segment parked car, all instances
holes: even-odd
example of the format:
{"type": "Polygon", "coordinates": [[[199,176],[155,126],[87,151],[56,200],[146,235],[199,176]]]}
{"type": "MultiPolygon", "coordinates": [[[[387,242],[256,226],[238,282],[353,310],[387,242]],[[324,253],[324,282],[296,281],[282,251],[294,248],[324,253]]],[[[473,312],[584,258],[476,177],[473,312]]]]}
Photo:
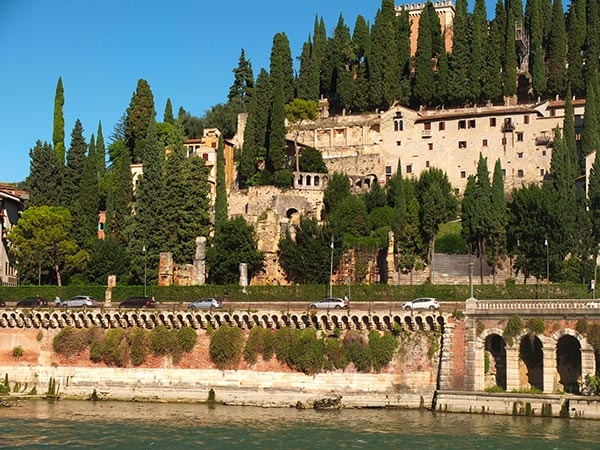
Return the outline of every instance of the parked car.
{"type": "Polygon", "coordinates": [[[201,309],[205,309],[222,308],[222,301],[216,298],[204,298],[199,300],[193,301],[188,305],[188,309],[192,310],[201,309]]]}
{"type": "Polygon", "coordinates": [[[45,307],[49,306],[47,300],[42,298],[38,296],[35,297],[27,298],[18,302],[17,301],[16,307],[19,308],[27,307],[31,308],[40,307],[45,307]]]}
{"type": "Polygon", "coordinates": [[[407,302],[403,304],[403,309],[408,311],[419,310],[429,310],[431,311],[438,310],[440,306],[438,300],[435,298],[424,297],[426,298],[418,298],[412,301],[407,302]]]}
{"type": "Polygon", "coordinates": [[[339,298],[329,297],[316,302],[311,303],[307,306],[309,310],[322,309],[347,309],[349,306],[349,301],[344,298],[339,298]]]}
{"type": "Polygon", "coordinates": [[[98,302],[94,299],[88,296],[84,295],[78,295],[64,301],[61,301],[60,306],[64,308],[78,307],[82,307],[93,308],[98,306],[98,302]]]}
{"type": "Polygon", "coordinates": [[[119,304],[119,308],[156,308],[156,302],[154,297],[134,296],[135,297],[130,297],[123,301],[119,304]]]}

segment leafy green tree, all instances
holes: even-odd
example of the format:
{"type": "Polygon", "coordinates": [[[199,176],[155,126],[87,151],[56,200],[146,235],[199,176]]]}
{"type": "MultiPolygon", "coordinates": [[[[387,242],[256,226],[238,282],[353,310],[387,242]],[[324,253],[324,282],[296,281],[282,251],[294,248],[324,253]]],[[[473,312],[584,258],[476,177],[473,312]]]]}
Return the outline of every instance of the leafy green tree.
{"type": "Polygon", "coordinates": [[[323,201],[325,213],[329,214],[347,197],[351,195],[350,190],[350,181],[347,175],[339,172],[334,172],[329,178],[328,183],[323,195],[323,201]]]}
{"type": "Polygon", "coordinates": [[[204,119],[204,124],[205,128],[216,128],[223,134],[224,138],[229,139],[233,137],[237,130],[237,125],[238,115],[243,112],[245,112],[247,107],[244,101],[238,98],[233,98],[233,99],[224,104],[218,104],[211,107],[206,113],[204,119]]]}
{"type": "Polygon", "coordinates": [[[359,197],[355,195],[349,195],[342,199],[339,204],[335,207],[327,217],[329,223],[335,235],[339,237],[344,237],[348,235],[356,238],[368,235],[370,230],[370,226],[367,209],[363,200],[359,197]]]}
{"type": "Polygon", "coordinates": [[[229,90],[228,96],[228,100],[239,99],[246,105],[249,103],[254,85],[254,80],[252,68],[250,61],[246,59],[245,52],[242,48],[237,67],[233,71],[234,77],[234,81],[229,90]]]}
{"type": "Polygon", "coordinates": [[[302,149],[300,155],[299,164],[301,172],[324,173],[328,173],[328,169],[324,162],[322,153],[318,150],[312,147],[306,147],[302,149]]]}
{"type": "Polygon", "coordinates": [[[91,257],[86,267],[86,275],[89,282],[94,284],[107,285],[107,279],[109,275],[116,275],[119,281],[127,280],[129,269],[129,262],[125,247],[109,235],[104,239],[95,241],[90,252],[91,257]]]}
{"type": "Polygon", "coordinates": [[[147,81],[143,79],[138,80],[136,90],[132,97],[130,104],[127,110],[125,122],[125,140],[127,148],[130,153],[131,159],[134,164],[143,162],[144,158],[143,152],[147,147],[146,142],[150,122],[154,122],[156,114],[155,111],[153,94],[147,81]]]}
{"type": "Polygon", "coordinates": [[[258,251],[256,233],[252,225],[248,224],[242,216],[226,220],[215,232],[213,244],[207,251],[207,263],[210,282],[214,284],[233,284],[239,281],[239,263],[247,263],[249,280],[264,268],[264,254],[258,251]]]}
{"type": "Polygon", "coordinates": [[[279,243],[279,262],[285,273],[288,281],[299,284],[327,284],[329,280],[329,272],[324,269],[329,267],[330,261],[330,232],[324,227],[318,224],[315,218],[301,216],[299,224],[293,227],[293,236],[289,229],[279,243]]]}
{"type": "Polygon", "coordinates": [[[29,196],[25,203],[27,207],[35,207],[44,205],[51,206],[59,206],[61,199],[60,175],[63,167],[59,165],[52,147],[49,143],[38,140],[33,148],[29,151],[30,163],[30,171],[26,181],[26,185],[29,196]]]}
{"type": "Polygon", "coordinates": [[[62,77],[59,77],[57,84],[55,96],[54,109],[53,136],[53,141],[55,156],[59,166],[62,167],[65,163],[65,145],[64,141],[65,137],[65,132],[64,127],[65,127],[63,110],[64,102],[64,91],[62,81],[62,77]]]}
{"type": "MultiPolygon", "coordinates": [[[[72,221],[71,215],[68,209],[59,207],[39,206],[26,209],[17,223],[9,233],[8,238],[11,243],[11,257],[19,263],[19,267],[30,267],[39,268],[39,274],[48,270],[50,274],[47,281],[51,280],[61,287],[63,274],[68,274],[83,268],[89,256],[87,252],[79,249],[75,241],[69,238],[72,221]]],[[[25,273],[33,271],[25,269],[25,273]]],[[[30,278],[29,282],[34,282],[30,278]]]]}
{"type": "Polygon", "coordinates": [[[362,197],[368,212],[369,213],[378,208],[382,207],[387,206],[387,195],[385,190],[381,186],[378,182],[374,182],[368,191],[363,194],[362,197]]]}
{"type": "Polygon", "coordinates": [[[182,107],[179,108],[177,120],[183,127],[185,135],[187,139],[198,139],[203,137],[204,125],[204,121],[200,118],[192,115],[188,112],[182,107]]]}
{"type": "Polygon", "coordinates": [[[313,121],[317,119],[319,114],[318,105],[316,101],[300,99],[300,97],[285,105],[285,113],[291,129],[295,132],[294,144],[296,160],[296,172],[300,170],[299,151],[297,139],[303,128],[304,121],[313,121]]]}

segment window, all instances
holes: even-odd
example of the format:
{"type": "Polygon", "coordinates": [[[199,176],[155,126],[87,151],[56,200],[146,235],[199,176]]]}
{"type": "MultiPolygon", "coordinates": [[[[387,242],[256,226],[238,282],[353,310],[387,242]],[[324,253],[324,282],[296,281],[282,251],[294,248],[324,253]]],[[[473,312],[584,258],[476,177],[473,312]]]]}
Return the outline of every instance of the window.
{"type": "Polygon", "coordinates": [[[503,179],[505,176],[506,178],[506,169],[501,169],[503,179]]]}
{"type": "Polygon", "coordinates": [[[208,161],[209,157],[208,153],[203,153],[202,158],[206,161],[208,161]]]}
{"type": "Polygon", "coordinates": [[[458,144],[458,148],[467,148],[467,141],[459,141],[458,144]]]}
{"type": "Polygon", "coordinates": [[[395,119],[394,122],[394,131],[403,131],[403,120],[401,119],[395,119]]]}
{"type": "Polygon", "coordinates": [[[488,147],[488,141],[487,139],[483,139],[482,144],[483,147],[488,147]]]}
{"type": "Polygon", "coordinates": [[[519,178],[523,178],[524,176],[524,171],[521,169],[520,168],[517,172],[517,177],[519,178]]]}
{"type": "Polygon", "coordinates": [[[502,139],[502,145],[507,145],[507,140],[504,136],[502,139]]]}
{"type": "Polygon", "coordinates": [[[518,158],[523,158],[523,152],[518,152],[517,154],[518,158]]]}
{"type": "Polygon", "coordinates": [[[428,150],[433,150],[433,143],[428,143],[428,150]]]}
{"type": "Polygon", "coordinates": [[[524,115],[524,124],[529,124],[529,115],[524,115]]]}
{"type": "Polygon", "coordinates": [[[397,142],[396,140],[396,145],[399,146],[401,146],[401,142],[399,139],[397,142]]]}
{"type": "Polygon", "coordinates": [[[470,119],[468,122],[468,128],[476,128],[476,120],[474,119],[470,119]]]}
{"type": "Polygon", "coordinates": [[[517,141],[523,142],[524,138],[523,132],[518,132],[517,135],[517,141]]]}
{"type": "Polygon", "coordinates": [[[542,156],[546,156],[546,150],[543,150],[542,152],[542,156]]]}
{"type": "Polygon", "coordinates": [[[545,170],[544,169],[540,169],[540,176],[544,177],[545,173],[545,170]]]}
{"type": "Polygon", "coordinates": [[[553,108],[554,109],[550,109],[550,116],[553,117],[556,115],[556,110],[553,108]]]}
{"type": "Polygon", "coordinates": [[[460,177],[463,179],[466,178],[466,171],[461,171],[460,173],[460,177]]]}
{"type": "Polygon", "coordinates": [[[424,125],[424,130],[431,130],[431,122],[425,122],[424,125]]]}
{"type": "Polygon", "coordinates": [[[431,167],[430,166],[430,162],[428,161],[426,161],[425,166],[427,168],[431,167]]]}
{"type": "Polygon", "coordinates": [[[458,129],[466,129],[466,120],[459,120],[458,123],[458,129]]]}
{"type": "Polygon", "coordinates": [[[406,168],[406,172],[407,174],[412,173],[412,165],[407,165],[406,168]]]}
{"type": "Polygon", "coordinates": [[[496,127],[496,119],[495,117],[491,117],[489,120],[489,123],[490,127],[496,127]]]}
{"type": "Polygon", "coordinates": [[[445,129],[445,122],[439,122],[439,131],[444,131],[445,129]]]}
{"type": "Polygon", "coordinates": [[[385,170],[386,180],[388,182],[392,175],[392,166],[386,166],[385,170]]]}

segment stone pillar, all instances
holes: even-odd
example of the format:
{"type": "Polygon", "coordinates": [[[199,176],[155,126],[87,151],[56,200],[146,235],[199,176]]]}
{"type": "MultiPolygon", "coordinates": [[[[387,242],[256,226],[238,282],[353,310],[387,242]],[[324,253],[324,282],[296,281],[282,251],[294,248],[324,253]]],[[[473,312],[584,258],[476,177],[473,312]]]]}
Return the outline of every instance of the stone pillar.
{"type": "Polygon", "coordinates": [[[247,263],[240,263],[239,266],[239,272],[240,274],[239,283],[245,293],[245,290],[248,285],[248,272],[247,263]]]}
{"type": "Polygon", "coordinates": [[[464,389],[468,391],[478,391],[484,389],[484,366],[483,351],[477,351],[476,320],[475,316],[471,316],[467,313],[468,307],[465,313],[465,370],[464,389]]]}
{"type": "Polygon", "coordinates": [[[552,339],[545,339],[543,345],[543,393],[550,394],[554,393],[558,381],[556,378],[557,369],[556,358],[556,342],[552,339]]]}
{"type": "Polygon", "coordinates": [[[519,363],[519,353],[518,344],[514,344],[514,345],[510,347],[506,346],[506,388],[507,392],[520,388],[519,363]]]}
{"type": "Polygon", "coordinates": [[[159,255],[159,275],[158,282],[159,286],[171,286],[173,283],[174,267],[173,262],[172,253],[168,252],[161,252],[159,255]]]}
{"type": "Polygon", "coordinates": [[[596,370],[595,354],[593,348],[589,347],[590,348],[581,348],[581,366],[582,370],[581,379],[582,383],[586,375],[594,375],[596,370]]]}
{"type": "Polygon", "coordinates": [[[395,260],[394,255],[394,247],[395,243],[394,238],[394,234],[391,230],[388,234],[388,245],[386,258],[386,262],[388,270],[388,285],[390,280],[392,281],[394,285],[398,284],[398,276],[397,276],[395,260]]]}
{"type": "Polygon", "coordinates": [[[195,273],[192,282],[193,285],[204,285],[206,282],[206,244],[207,238],[202,236],[196,238],[196,250],[194,260],[195,273]]]}
{"type": "Polygon", "coordinates": [[[107,288],[105,292],[105,302],[106,306],[109,306],[111,302],[112,298],[112,290],[116,285],[116,275],[109,275],[108,277],[107,284],[107,288]]]}
{"type": "Polygon", "coordinates": [[[441,353],[440,372],[438,377],[439,381],[438,389],[443,390],[451,390],[453,387],[453,360],[454,338],[453,333],[455,325],[454,323],[444,323],[442,340],[444,344],[442,347],[441,353]]]}

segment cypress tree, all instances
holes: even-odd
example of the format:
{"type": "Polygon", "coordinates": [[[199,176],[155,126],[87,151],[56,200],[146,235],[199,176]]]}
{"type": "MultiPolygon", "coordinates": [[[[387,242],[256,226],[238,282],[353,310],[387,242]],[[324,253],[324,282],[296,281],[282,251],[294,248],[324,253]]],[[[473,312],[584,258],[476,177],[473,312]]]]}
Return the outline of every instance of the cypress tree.
{"type": "Polygon", "coordinates": [[[268,146],[266,160],[267,170],[272,174],[284,168],[286,143],[285,110],[284,90],[281,82],[276,79],[272,79],[272,98],[269,123],[268,146]]]}
{"type": "Polygon", "coordinates": [[[532,79],[531,83],[534,94],[540,96],[545,94],[546,88],[546,78],[544,62],[543,33],[543,16],[541,0],[529,0],[527,5],[531,4],[529,22],[529,31],[531,43],[531,52],[529,65],[532,79]]]}
{"type": "Polygon", "coordinates": [[[436,96],[437,101],[441,103],[441,104],[445,104],[449,99],[448,85],[449,81],[449,72],[448,55],[444,46],[441,47],[441,52],[438,59],[438,63],[437,78],[435,86],[436,96]]]}
{"type": "Polygon", "coordinates": [[[506,43],[504,55],[505,63],[503,70],[504,77],[503,78],[503,92],[505,96],[510,97],[514,96],[516,94],[517,82],[517,62],[515,38],[515,24],[512,16],[509,16],[507,20],[506,39],[506,43]]]}
{"type": "Polygon", "coordinates": [[[160,229],[162,230],[164,238],[162,244],[163,250],[172,252],[174,261],[181,264],[192,262],[184,260],[178,250],[179,240],[179,230],[183,225],[184,220],[181,214],[186,195],[183,175],[184,169],[184,149],[182,143],[174,143],[169,146],[171,150],[165,161],[164,184],[161,190],[161,213],[160,217],[161,221],[160,229]]]}
{"type": "Polygon", "coordinates": [[[579,12],[582,8],[579,6],[586,0],[574,0],[569,6],[567,26],[567,38],[568,42],[567,49],[567,61],[568,65],[567,72],[567,79],[574,95],[581,96],[585,94],[585,80],[583,71],[584,65],[582,52],[585,41],[585,3],[583,9],[584,18],[580,16],[579,12]]]}
{"type": "Polygon", "coordinates": [[[322,79],[322,70],[323,59],[325,59],[327,38],[325,24],[323,18],[319,19],[316,15],[315,19],[313,35],[313,45],[311,57],[312,57],[312,77],[315,77],[311,81],[312,90],[318,85],[318,91],[315,98],[317,101],[320,95],[327,95],[328,91],[328,86],[322,79]]]}
{"type": "Polygon", "coordinates": [[[576,179],[580,172],[582,167],[582,160],[580,161],[577,149],[577,145],[574,126],[574,114],[570,84],[567,88],[567,92],[565,100],[565,114],[563,124],[564,141],[569,164],[572,170],[570,177],[572,180],[576,179]]]}
{"type": "Polygon", "coordinates": [[[475,191],[476,179],[474,175],[470,175],[467,180],[461,205],[461,235],[467,244],[468,248],[469,254],[475,254],[477,249],[476,220],[476,204],[475,191]]]}
{"type": "Polygon", "coordinates": [[[492,227],[492,218],[490,212],[492,208],[491,201],[491,189],[489,172],[487,163],[487,159],[481,153],[477,167],[477,171],[475,187],[475,233],[477,245],[476,248],[476,253],[480,260],[480,266],[481,282],[483,285],[483,261],[487,251],[487,244],[490,231],[492,227]]]}
{"type": "Polygon", "coordinates": [[[55,96],[54,109],[53,134],[53,141],[55,157],[61,168],[65,163],[65,142],[64,144],[65,134],[64,127],[65,127],[63,110],[64,102],[64,91],[62,81],[62,77],[59,77],[57,84],[55,96]]]}
{"type": "Polygon", "coordinates": [[[173,114],[172,104],[170,98],[167,98],[167,99],[163,116],[163,122],[169,124],[174,125],[175,121],[173,114]]]}
{"type": "Polygon", "coordinates": [[[356,20],[352,41],[354,55],[354,59],[352,71],[354,80],[352,98],[350,107],[353,112],[358,113],[368,110],[370,105],[369,92],[368,67],[368,56],[370,53],[371,45],[369,27],[363,16],[359,15],[356,20]]]}
{"type": "Polygon", "coordinates": [[[132,217],[133,187],[130,156],[128,151],[123,151],[120,156],[113,164],[113,171],[110,185],[107,196],[106,215],[106,223],[105,228],[107,237],[113,238],[123,247],[129,242],[131,221],[132,217]]]}
{"type": "Polygon", "coordinates": [[[549,34],[547,51],[548,55],[548,75],[547,86],[549,95],[564,95],[566,87],[566,69],[565,65],[567,48],[566,31],[563,8],[561,0],[554,0],[552,16],[552,26],[549,34]]]}
{"type": "Polygon", "coordinates": [[[600,152],[596,151],[595,159],[590,171],[588,187],[588,206],[592,223],[593,234],[596,247],[600,244],[600,152]]]}
{"type": "Polygon", "coordinates": [[[83,127],[79,119],[77,119],[71,134],[71,143],[66,158],[66,167],[63,185],[63,196],[61,204],[72,211],[72,209],[80,195],[81,184],[86,157],[87,145],[83,133],[83,127]]]}
{"type": "Polygon", "coordinates": [[[488,260],[491,260],[494,268],[494,284],[495,280],[496,270],[501,260],[507,253],[507,234],[506,230],[508,224],[507,207],[505,195],[504,182],[500,159],[498,159],[495,164],[492,181],[490,231],[488,237],[488,260]]]}
{"type": "Polygon", "coordinates": [[[26,180],[26,187],[29,195],[25,202],[26,207],[53,206],[59,206],[61,197],[60,193],[61,187],[59,174],[61,169],[52,147],[49,143],[38,140],[33,148],[29,151],[30,163],[29,175],[26,180]]]}
{"type": "Polygon", "coordinates": [[[472,24],[471,66],[470,70],[472,74],[471,87],[472,95],[474,99],[480,99],[482,88],[480,81],[483,77],[485,55],[484,51],[488,38],[488,24],[485,0],[475,0],[474,10],[471,19],[472,24]]]}
{"type": "Polygon", "coordinates": [[[311,54],[312,52],[312,45],[310,39],[304,43],[302,48],[297,86],[297,96],[302,99],[318,101],[318,90],[314,90],[311,84],[315,78],[312,73],[313,67],[311,54]]]}
{"type": "Polygon", "coordinates": [[[413,80],[413,94],[418,104],[426,105],[430,105],[434,98],[435,90],[434,75],[432,58],[433,56],[433,46],[431,29],[428,11],[433,8],[431,2],[427,2],[422,13],[422,20],[420,21],[417,40],[417,47],[415,55],[415,72],[413,80]]]}
{"type": "Polygon", "coordinates": [[[73,215],[73,229],[75,232],[76,240],[81,248],[91,250],[96,242],[97,238],[99,207],[100,201],[98,179],[96,171],[96,165],[95,154],[91,154],[93,141],[90,139],[90,149],[87,157],[84,162],[80,188],[80,194],[75,204],[77,213],[73,215]]]}
{"type": "Polygon", "coordinates": [[[331,49],[332,53],[330,57],[333,65],[332,86],[339,101],[339,106],[341,109],[348,108],[351,103],[353,95],[353,73],[350,71],[354,57],[351,39],[350,32],[343,19],[341,14],[331,40],[331,49]]]}
{"type": "Polygon", "coordinates": [[[395,8],[393,0],[382,0],[381,6],[376,15],[371,33],[371,52],[369,60],[369,69],[371,84],[371,103],[374,108],[387,109],[391,106],[399,94],[398,83],[398,69],[400,65],[398,51],[398,47],[396,43],[395,8]]]}
{"type": "Polygon", "coordinates": [[[587,156],[590,152],[600,150],[600,124],[598,120],[598,92],[597,88],[598,74],[598,69],[588,75],[586,85],[586,106],[584,114],[582,130],[582,138],[581,142],[582,156],[587,156]]]}
{"type": "Polygon", "coordinates": [[[403,233],[407,224],[407,209],[402,172],[401,161],[399,158],[395,175],[390,180],[388,184],[393,191],[393,218],[392,231],[394,232],[395,240],[395,252],[397,253],[402,246],[402,242],[404,235],[403,233]]]}
{"type": "Polygon", "coordinates": [[[214,221],[215,225],[215,233],[219,232],[219,231],[228,218],[227,189],[225,171],[225,162],[223,140],[222,136],[219,136],[217,151],[216,184],[216,191],[214,209],[215,207],[215,217],[214,221]]]}
{"type": "Polygon", "coordinates": [[[150,121],[154,121],[156,115],[154,107],[154,99],[149,85],[146,80],[140,79],[137,84],[136,92],[133,95],[129,107],[127,108],[124,133],[126,146],[130,153],[132,163],[141,163],[144,159],[143,151],[147,148],[146,142],[150,121]]]}
{"type": "Polygon", "coordinates": [[[410,36],[411,32],[410,27],[410,19],[408,9],[404,8],[396,18],[396,40],[398,48],[399,76],[403,78],[410,76],[411,66],[411,59],[410,36]]]}
{"type": "Polygon", "coordinates": [[[287,103],[294,98],[294,83],[293,62],[288,38],[285,33],[278,33],[274,36],[270,59],[270,75],[274,84],[279,84],[282,89],[283,95],[283,104],[287,103]]]}
{"type": "Polygon", "coordinates": [[[485,41],[484,52],[485,56],[484,61],[484,65],[482,69],[482,97],[491,101],[496,102],[502,98],[502,80],[500,75],[502,71],[502,60],[501,55],[503,47],[503,29],[496,17],[491,23],[489,35],[485,41]]]}
{"type": "Polygon", "coordinates": [[[586,41],[584,47],[586,55],[585,67],[587,78],[587,75],[594,72],[599,69],[599,64],[598,60],[600,56],[600,6],[598,0],[586,0],[586,41]]]}
{"type": "Polygon", "coordinates": [[[160,202],[160,195],[163,186],[164,172],[164,150],[158,139],[156,123],[153,116],[148,122],[146,139],[144,140],[145,148],[141,149],[143,169],[143,174],[140,179],[135,195],[135,208],[133,237],[129,243],[128,250],[132,265],[132,275],[137,283],[141,282],[144,276],[148,274],[150,280],[154,280],[158,271],[159,252],[166,250],[163,245],[164,241],[164,232],[161,228],[161,210],[155,206],[160,202]],[[146,257],[146,271],[143,270],[146,257]]]}
{"type": "Polygon", "coordinates": [[[471,48],[470,43],[472,38],[467,11],[467,0],[457,0],[456,5],[456,14],[454,20],[452,55],[449,61],[449,81],[448,90],[451,102],[456,105],[461,105],[474,100],[474,94],[472,91],[472,81],[474,75],[471,70],[471,48]]]}
{"type": "Polygon", "coordinates": [[[101,122],[98,123],[97,136],[95,150],[96,157],[95,162],[97,174],[98,177],[102,177],[106,171],[106,148],[104,139],[103,135],[102,126],[101,122]]]}

